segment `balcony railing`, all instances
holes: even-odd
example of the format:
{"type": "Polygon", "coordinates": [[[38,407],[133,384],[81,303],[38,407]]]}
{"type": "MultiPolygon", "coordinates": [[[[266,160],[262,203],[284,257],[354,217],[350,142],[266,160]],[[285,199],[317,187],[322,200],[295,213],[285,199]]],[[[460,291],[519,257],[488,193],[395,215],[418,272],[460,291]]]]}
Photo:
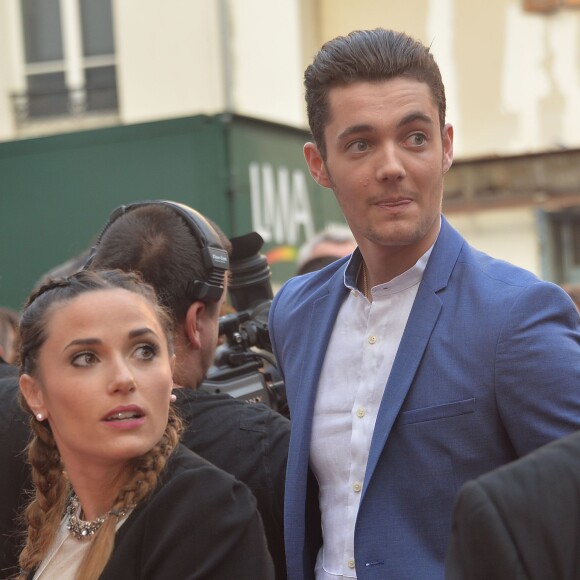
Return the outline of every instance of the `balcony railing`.
{"type": "Polygon", "coordinates": [[[101,86],[87,86],[81,89],[72,90],[57,89],[40,91],[29,88],[28,92],[11,94],[14,114],[17,125],[22,125],[39,120],[62,117],[80,117],[95,113],[103,113],[116,112],[118,108],[117,85],[101,86]]]}

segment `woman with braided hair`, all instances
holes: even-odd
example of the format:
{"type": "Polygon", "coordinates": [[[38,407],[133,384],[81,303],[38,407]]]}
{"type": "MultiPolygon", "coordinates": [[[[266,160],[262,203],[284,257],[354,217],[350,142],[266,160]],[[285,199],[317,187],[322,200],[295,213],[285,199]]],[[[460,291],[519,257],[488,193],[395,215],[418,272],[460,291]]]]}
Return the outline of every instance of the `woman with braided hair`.
{"type": "Polygon", "coordinates": [[[273,570],[253,496],[245,486],[179,444],[180,422],[171,407],[173,360],[170,319],[157,303],[153,290],[134,274],[111,272],[83,272],[45,284],[31,296],[22,314],[20,329],[20,387],[24,406],[31,416],[32,438],[27,450],[36,494],[24,513],[28,529],[26,542],[20,556],[20,579],[77,580],[253,579],[273,579],[273,570]]]}

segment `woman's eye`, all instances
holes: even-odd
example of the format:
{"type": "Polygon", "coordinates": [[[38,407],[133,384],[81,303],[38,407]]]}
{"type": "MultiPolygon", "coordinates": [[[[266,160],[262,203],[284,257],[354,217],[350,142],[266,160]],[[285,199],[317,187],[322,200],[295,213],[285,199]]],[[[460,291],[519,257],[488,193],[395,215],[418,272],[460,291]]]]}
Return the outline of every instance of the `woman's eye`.
{"type": "Polygon", "coordinates": [[[82,352],[75,355],[72,359],[72,363],[74,366],[83,367],[91,366],[97,362],[97,358],[94,353],[88,352],[82,352]]]}
{"type": "Polygon", "coordinates": [[[156,355],[158,351],[158,347],[156,345],[148,344],[140,345],[136,349],[135,353],[138,358],[142,360],[149,360],[153,359],[156,355]]]}

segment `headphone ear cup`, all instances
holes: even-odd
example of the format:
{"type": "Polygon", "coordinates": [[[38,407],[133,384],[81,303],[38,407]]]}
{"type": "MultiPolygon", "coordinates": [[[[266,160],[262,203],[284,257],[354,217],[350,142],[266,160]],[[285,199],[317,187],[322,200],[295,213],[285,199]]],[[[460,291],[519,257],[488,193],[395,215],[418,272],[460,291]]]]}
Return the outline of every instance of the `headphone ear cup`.
{"type": "Polygon", "coordinates": [[[213,302],[218,302],[223,293],[223,287],[216,286],[203,281],[198,280],[194,280],[188,283],[187,295],[192,301],[213,302]]]}
{"type": "Polygon", "coordinates": [[[229,268],[229,253],[224,249],[216,232],[204,216],[189,206],[180,203],[167,200],[151,200],[120,206],[113,211],[91,250],[88,257],[83,266],[83,270],[88,269],[93,261],[102,238],[111,225],[122,215],[137,208],[153,205],[164,206],[170,208],[180,215],[187,225],[190,231],[200,244],[202,253],[202,260],[208,274],[205,281],[192,279],[188,285],[188,295],[197,300],[217,302],[222,296],[225,285],[225,275],[229,268]]]}

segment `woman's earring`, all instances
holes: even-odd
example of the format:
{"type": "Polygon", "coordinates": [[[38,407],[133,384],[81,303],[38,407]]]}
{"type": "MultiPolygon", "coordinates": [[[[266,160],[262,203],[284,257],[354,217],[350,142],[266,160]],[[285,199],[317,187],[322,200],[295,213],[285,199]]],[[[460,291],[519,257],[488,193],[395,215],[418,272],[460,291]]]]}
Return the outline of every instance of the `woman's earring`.
{"type": "Polygon", "coordinates": [[[37,413],[36,415],[36,419],[40,422],[41,421],[43,421],[44,417],[45,416],[41,413],[37,413]]]}
{"type": "Polygon", "coordinates": [[[177,398],[177,396],[173,393],[171,393],[170,398],[170,402],[172,403],[176,402],[177,398]]]}

